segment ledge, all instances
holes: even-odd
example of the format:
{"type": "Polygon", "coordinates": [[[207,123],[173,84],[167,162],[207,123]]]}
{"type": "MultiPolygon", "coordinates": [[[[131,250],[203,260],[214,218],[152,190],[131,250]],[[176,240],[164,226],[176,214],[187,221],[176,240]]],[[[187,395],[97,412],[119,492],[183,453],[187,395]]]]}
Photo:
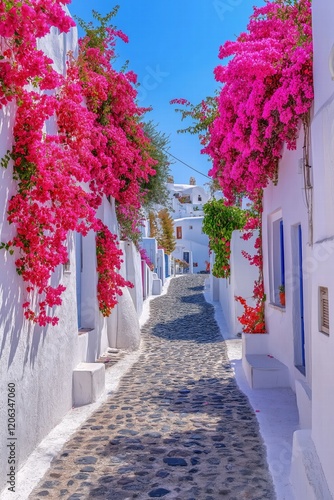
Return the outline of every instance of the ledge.
{"type": "Polygon", "coordinates": [[[286,307],[281,306],[277,304],[271,303],[271,302],[267,304],[272,308],[281,312],[286,312],[286,307]]]}
{"type": "Polygon", "coordinates": [[[250,354],[252,355],[247,355],[242,358],[242,363],[245,374],[250,387],[253,389],[275,388],[282,387],[290,387],[289,374],[288,368],[282,363],[271,355],[259,354],[250,354]]]}

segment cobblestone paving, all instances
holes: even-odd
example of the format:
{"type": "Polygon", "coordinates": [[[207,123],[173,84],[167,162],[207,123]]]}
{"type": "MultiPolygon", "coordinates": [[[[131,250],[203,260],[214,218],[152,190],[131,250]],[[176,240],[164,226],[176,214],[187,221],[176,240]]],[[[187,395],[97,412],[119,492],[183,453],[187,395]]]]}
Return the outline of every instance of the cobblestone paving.
{"type": "Polygon", "coordinates": [[[206,303],[202,292],[204,279],[201,274],[173,279],[167,294],[151,302],[151,317],[142,330],[145,343],[143,353],[139,360],[123,378],[118,393],[105,403],[99,409],[66,444],[59,456],[54,460],[48,472],[29,498],[100,499],[116,500],[161,498],[180,500],[214,500],[218,499],[239,500],[273,500],[275,496],[256,419],[247,399],[237,387],[227,358],[226,349],[213,316],[213,307],[206,303]]]}

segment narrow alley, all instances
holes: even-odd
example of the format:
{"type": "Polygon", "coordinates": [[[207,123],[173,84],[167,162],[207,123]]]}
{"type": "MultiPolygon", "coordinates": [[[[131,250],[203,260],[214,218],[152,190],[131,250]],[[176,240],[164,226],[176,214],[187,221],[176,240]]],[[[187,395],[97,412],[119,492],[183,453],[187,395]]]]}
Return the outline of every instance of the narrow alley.
{"type": "Polygon", "coordinates": [[[144,345],[139,360],[122,379],[118,392],[100,407],[71,438],[53,462],[49,470],[29,498],[100,499],[115,500],[161,498],[180,500],[214,500],[222,498],[230,500],[273,500],[275,496],[255,415],[243,393],[238,389],[226,352],[226,347],[214,317],[213,306],[206,302],[203,295],[204,275],[190,275],[171,280],[167,294],[152,301],[150,318],[142,330],[144,345]]]}

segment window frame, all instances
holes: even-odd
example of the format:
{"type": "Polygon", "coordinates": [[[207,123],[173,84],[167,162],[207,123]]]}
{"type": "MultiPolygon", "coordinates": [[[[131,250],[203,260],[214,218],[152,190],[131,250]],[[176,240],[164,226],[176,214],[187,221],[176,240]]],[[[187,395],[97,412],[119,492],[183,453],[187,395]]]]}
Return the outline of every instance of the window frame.
{"type": "Polygon", "coordinates": [[[268,216],[268,230],[269,244],[269,272],[270,294],[270,303],[275,306],[285,309],[285,306],[282,306],[279,299],[279,286],[282,285],[285,287],[285,262],[284,229],[284,221],[281,208],[268,216]]]}

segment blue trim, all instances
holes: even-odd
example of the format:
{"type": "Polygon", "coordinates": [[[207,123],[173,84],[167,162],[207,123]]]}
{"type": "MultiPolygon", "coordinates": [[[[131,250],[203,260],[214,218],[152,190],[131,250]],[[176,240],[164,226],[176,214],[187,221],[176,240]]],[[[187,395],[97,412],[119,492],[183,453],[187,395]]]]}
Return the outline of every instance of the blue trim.
{"type": "Polygon", "coordinates": [[[303,266],[302,261],[303,263],[302,242],[302,233],[301,224],[298,227],[298,234],[299,256],[299,281],[300,303],[300,310],[301,332],[301,344],[302,364],[305,368],[305,342],[304,319],[304,305],[303,282],[303,266]]]}
{"type": "Polygon", "coordinates": [[[169,265],[169,259],[167,254],[164,255],[165,261],[165,274],[166,278],[170,276],[168,272],[168,267],[169,269],[168,263],[169,265]]]}
{"type": "Polygon", "coordinates": [[[281,279],[281,283],[284,287],[285,285],[285,267],[284,248],[284,235],[283,220],[280,220],[280,261],[281,279]]]}
{"type": "Polygon", "coordinates": [[[82,272],[83,260],[83,253],[82,255],[83,250],[82,246],[83,244],[82,239],[82,235],[76,232],[75,252],[76,250],[76,287],[77,309],[77,313],[78,329],[82,328],[81,320],[82,322],[81,311],[81,304],[82,300],[81,285],[82,272]]]}

